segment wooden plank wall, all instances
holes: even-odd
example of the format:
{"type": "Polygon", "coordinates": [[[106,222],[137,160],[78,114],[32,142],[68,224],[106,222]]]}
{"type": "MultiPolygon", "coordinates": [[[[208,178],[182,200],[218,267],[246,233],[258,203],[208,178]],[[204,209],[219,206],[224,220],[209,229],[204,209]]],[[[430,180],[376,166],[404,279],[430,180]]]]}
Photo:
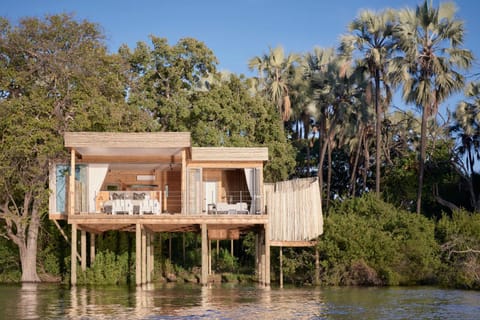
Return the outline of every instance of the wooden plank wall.
{"type": "Polygon", "coordinates": [[[270,222],[270,237],[271,241],[308,241],[313,240],[323,233],[323,219],[319,189],[318,179],[314,178],[305,178],[280,182],[264,185],[265,201],[270,222]]]}

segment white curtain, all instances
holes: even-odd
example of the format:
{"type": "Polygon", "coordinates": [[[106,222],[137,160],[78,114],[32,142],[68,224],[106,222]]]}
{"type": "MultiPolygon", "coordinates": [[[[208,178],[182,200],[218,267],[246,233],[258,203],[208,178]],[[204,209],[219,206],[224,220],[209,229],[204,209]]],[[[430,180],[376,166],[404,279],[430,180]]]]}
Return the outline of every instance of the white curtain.
{"type": "Polygon", "coordinates": [[[109,166],[108,164],[89,164],[88,169],[88,208],[88,212],[95,212],[96,210],[95,202],[97,194],[98,194],[107,174],[109,166]]]}
{"type": "Polygon", "coordinates": [[[245,168],[244,170],[245,174],[246,182],[249,192],[251,200],[250,211],[250,213],[254,213],[255,208],[255,179],[254,175],[255,169],[253,168],[245,168]]]}

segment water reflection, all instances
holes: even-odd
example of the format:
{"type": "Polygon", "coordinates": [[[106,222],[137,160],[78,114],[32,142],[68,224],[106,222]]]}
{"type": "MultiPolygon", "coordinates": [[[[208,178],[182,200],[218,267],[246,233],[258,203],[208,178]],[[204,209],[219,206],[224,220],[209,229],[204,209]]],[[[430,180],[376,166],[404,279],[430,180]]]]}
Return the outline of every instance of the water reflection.
{"type": "Polygon", "coordinates": [[[160,284],[137,287],[65,287],[60,285],[36,284],[25,284],[21,286],[0,286],[0,318],[15,319],[195,319],[346,319],[409,319],[413,318],[470,319],[477,319],[480,308],[480,292],[441,289],[424,287],[416,288],[286,288],[282,289],[248,285],[218,285],[204,286],[185,284],[160,284]]]}
{"type": "Polygon", "coordinates": [[[34,283],[24,283],[21,287],[20,294],[20,298],[17,306],[18,314],[19,318],[24,319],[39,319],[38,312],[38,291],[37,293],[38,284],[34,283]]]}

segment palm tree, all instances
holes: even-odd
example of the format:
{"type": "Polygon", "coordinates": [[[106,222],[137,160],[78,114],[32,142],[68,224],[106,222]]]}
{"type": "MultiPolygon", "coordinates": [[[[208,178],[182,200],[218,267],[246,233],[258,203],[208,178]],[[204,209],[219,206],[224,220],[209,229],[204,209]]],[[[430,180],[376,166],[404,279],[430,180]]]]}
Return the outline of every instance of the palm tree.
{"type": "Polygon", "coordinates": [[[250,59],[248,65],[251,71],[257,69],[259,76],[259,84],[268,97],[275,105],[279,111],[282,120],[286,121],[290,118],[291,112],[291,105],[289,93],[289,81],[290,75],[293,71],[294,64],[298,61],[298,56],[294,54],[285,55],[283,48],[280,46],[269,50],[269,55],[257,56],[250,59]]]}
{"type": "MultiPolygon", "coordinates": [[[[359,88],[356,76],[349,63],[339,57],[335,54],[333,49],[316,49],[313,55],[308,58],[309,64],[307,71],[307,75],[311,83],[311,87],[318,111],[317,120],[319,125],[320,137],[319,160],[318,174],[321,191],[323,187],[323,165],[325,157],[333,148],[335,134],[338,130],[338,126],[347,120],[363,92],[359,88]]],[[[331,160],[329,164],[328,172],[331,172],[331,160]]],[[[327,190],[331,189],[328,183],[327,190]]]]}
{"type": "Polygon", "coordinates": [[[465,95],[467,99],[460,102],[457,107],[454,117],[455,122],[451,129],[460,143],[456,149],[458,155],[466,160],[457,159],[457,167],[465,180],[469,191],[470,200],[472,207],[476,211],[480,211],[480,199],[477,199],[475,191],[477,188],[475,185],[475,161],[480,158],[480,83],[474,82],[468,84],[465,90],[465,95]]]}
{"type": "Polygon", "coordinates": [[[452,3],[442,3],[438,8],[434,8],[425,0],[423,4],[418,6],[414,12],[411,8],[399,11],[399,21],[394,30],[394,35],[398,42],[401,54],[392,61],[393,82],[402,83],[403,99],[408,103],[412,103],[422,111],[418,180],[417,201],[416,212],[420,214],[424,172],[424,164],[426,153],[427,122],[436,116],[439,105],[452,94],[462,89],[464,85],[464,76],[458,71],[469,68],[474,57],[470,51],[462,48],[464,33],[464,26],[462,21],[455,18],[456,6],[452,3]]]}
{"type": "Polygon", "coordinates": [[[383,113],[390,102],[391,98],[390,88],[386,79],[387,65],[392,54],[395,45],[392,35],[395,20],[395,16],[393,10],[388,10],[377,13],[369,10],[366,10],[361,12],[357,18],[349,25],[350,34],[346,35],[342,37],[340,49],[344,55],[350,58],[355,51],[361,54],[361,59],[357,61],[357,66],[358,70],[366,72],[370,80],[369,88],[374,91],[374,102],[376,118],[375,128],[376,138],[376,178],[375,189],[378,197],[380,193],[381,161],[381,145],[382,137],[381,126],[383,113]],[[386,98],[383,107],[381,104],[381,85],[382,83],[386,98]]]}

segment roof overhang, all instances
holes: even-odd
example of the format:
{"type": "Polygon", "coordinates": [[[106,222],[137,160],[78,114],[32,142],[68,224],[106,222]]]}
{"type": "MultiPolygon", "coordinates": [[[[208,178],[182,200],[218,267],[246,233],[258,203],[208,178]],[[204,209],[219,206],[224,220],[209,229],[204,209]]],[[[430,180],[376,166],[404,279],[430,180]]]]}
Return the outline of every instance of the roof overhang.
{"type": "Polygon", "coordinates": [[[94,159],[104,160],[110,158],[116,158],[127,157],[132,158],[136,157],[146,159],[151,158],[152,160],[161,158],[174,157],[184,150],[190,147],[190,132],[184,132],[126,133],[120,132],[66,132],[64,136],[65,143],[65,147],[72,149],[82,158],[87,159],[94,159]]]}
{"type": "Polygon", "coordinates": [[[191,153],[192,161],[227,161],[250,162],[259,162],[268,161],[268,147],[191,147],[191,153]]]}

